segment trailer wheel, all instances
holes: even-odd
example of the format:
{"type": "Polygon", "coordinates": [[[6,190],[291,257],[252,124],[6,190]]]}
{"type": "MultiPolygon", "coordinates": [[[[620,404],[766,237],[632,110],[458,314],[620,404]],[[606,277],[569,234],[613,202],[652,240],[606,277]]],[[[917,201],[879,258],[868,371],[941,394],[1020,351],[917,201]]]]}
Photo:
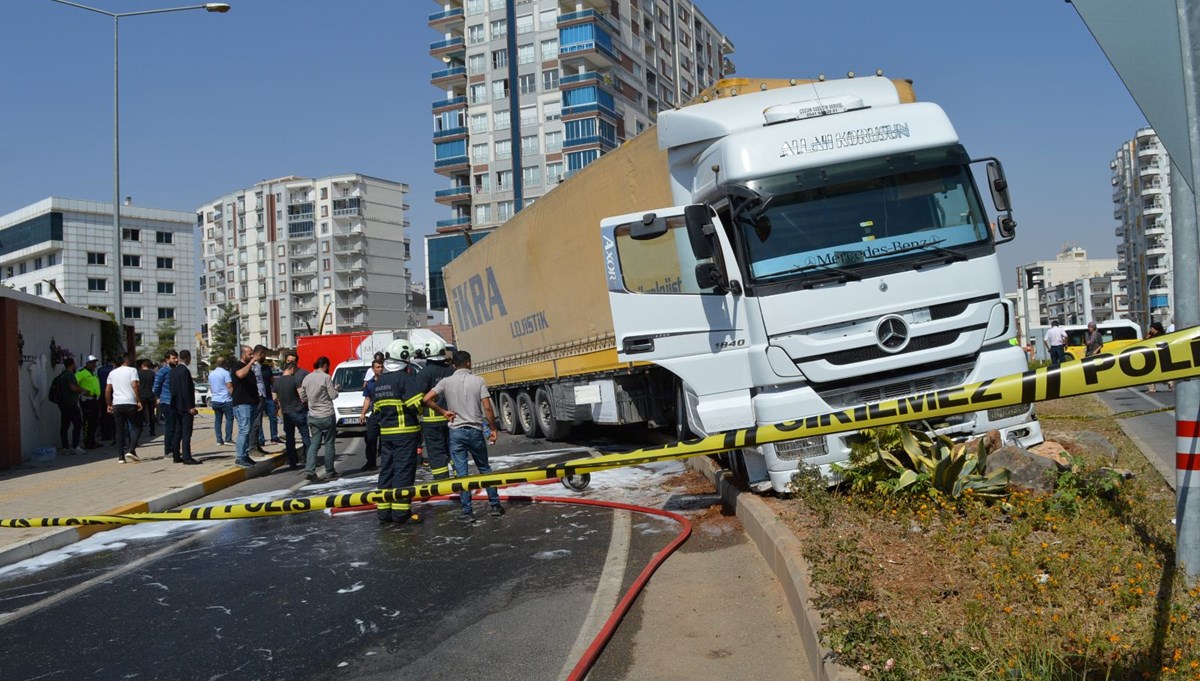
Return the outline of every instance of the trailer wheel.
{"type": "Polygon", "coordinates": [[[527,391],[522,391],[517,394],[516,401],[516,417],[518,425],[528,438],[537,438],[539,433],[533,400],[527,391]]]}
{"type": "Polygon", "coordinates": [[[535,403],[537,423],[539,428],[547,439],[553,441],[564,439],[570,431],[572,424],[568,421],[557,420],[553,407],[553,403],[549,391],[543,388],[538,388],[535,395],[535,403]]]}
{"type": "Polygon", "coordinates": [[[499,404],[498,415],[501,428],[511,435],[519,435],[522,431],[517,415],[517,405],[516,400],[510,392],[504,391],[499,393],[498,404],[499,404]]]}

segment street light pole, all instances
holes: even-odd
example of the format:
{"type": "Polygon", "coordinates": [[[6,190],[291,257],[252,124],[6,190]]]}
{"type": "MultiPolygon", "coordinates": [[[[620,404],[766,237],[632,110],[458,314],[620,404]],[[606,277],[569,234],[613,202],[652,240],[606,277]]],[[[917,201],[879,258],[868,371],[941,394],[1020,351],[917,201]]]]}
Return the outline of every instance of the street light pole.
{"type": "Polygon", "coordinates": [[[114,30],[113,125],[113,238],[114,242],[113,253],[115,311],[114,315],[119,329],[123,326],[124,314],[122,298],[123,286],[121,279],[122,255],[121,251],[122,231],[120,216],[120,205],[119,76],[119,20],[124,17],[203,9],[208,12],[217,13],[229,12],[230,6],[226,3],[206,3],[198,5],[120,13],[115,13],[65,0],[51,0],[54,2],[112,17],[114,30]]]}

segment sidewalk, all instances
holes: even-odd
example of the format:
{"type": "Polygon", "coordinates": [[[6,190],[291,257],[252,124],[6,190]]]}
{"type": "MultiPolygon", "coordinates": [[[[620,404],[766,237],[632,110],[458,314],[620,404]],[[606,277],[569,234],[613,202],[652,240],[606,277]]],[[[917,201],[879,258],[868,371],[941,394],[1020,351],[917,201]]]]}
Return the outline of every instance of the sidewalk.
{"type": "MultiPolygon", "coordinates": [[[[80,455],[59,455],[50,463],[27,463],[18,468],[0,471],[0,518],[52,517],[163,511],[192,502],[216,491],[269,472],[287,461],[282,453],[266,455],[252,453],[258,465],[251,470],[234,466],[235,450],[233,444],[217,446],[211,411],[196,416],[192,444],[193,456],[204,463],[198,466],[176,464],[163,456],[163,437],[161,423],[154,438],[143,437],[137,451],[142,461],[118,464],[115,446],[105,446],[80,455]]],[[[114,526],[86,526],[82,527],[0,528],[0,566],[10,564],[69,544],[114,526]]],[[[281,446],[268,443],[268,451],[278,450],[281,446]]]]}

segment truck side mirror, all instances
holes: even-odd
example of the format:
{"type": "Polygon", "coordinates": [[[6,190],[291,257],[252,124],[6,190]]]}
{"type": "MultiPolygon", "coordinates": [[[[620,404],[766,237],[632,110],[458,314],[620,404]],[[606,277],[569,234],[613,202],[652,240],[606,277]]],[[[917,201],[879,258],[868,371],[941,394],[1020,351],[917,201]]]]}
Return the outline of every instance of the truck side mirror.
{"type": "Polygon", "coordinates": [[[695,268],[695,277],[697,285],[701,290],[715,289],[721,286],[723,281],[723,274],[720,267],[714,262],[710,261],[706,261],[697,264],[695,268]]]}
{"type": "Polygon", "coordinates": [[[1011,204],[1008,189],[1008,184],[999,161],[991,159],[986,166],[989,188],[996,208],[998,212],[1006,212],[1011,211],[1011,204]]]}
{"type": "Polygon", "coordinates": [[[658,218],[655,213],[646,213],[642,218],[641,222],[632,224],[630,228],[630,238],[636,241],[651,240],[658,238],[666,234],[668,227],[665,219],[658,218]]]}
{"type": "Polygon", "coordinates": [[[708,207],[703,204],[694,204],[685,207],[685,222],[693,254],[698,261],[708,260],[714,257],[713,237],[715,236],[715,229],[711,221],[708,207]]]}

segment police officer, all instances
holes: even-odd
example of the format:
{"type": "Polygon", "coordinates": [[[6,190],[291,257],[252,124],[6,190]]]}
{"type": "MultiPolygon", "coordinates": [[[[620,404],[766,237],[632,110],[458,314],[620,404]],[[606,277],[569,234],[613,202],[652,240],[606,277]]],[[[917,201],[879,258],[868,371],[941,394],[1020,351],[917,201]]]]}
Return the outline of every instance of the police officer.
{"type": "MultiPolygon", "coordinates": [[[[422,381],[416,369],[410,362],[413,355],[412,345],[406,340],[398,338],[388,346],[384,366],[384,372],[376,381],[373,392],[373,410],[379,420],[380,434],[380,454],[378,488],[384,490],[412,486],[415,482],[417,462],[417,449],[421,434],[419,415],[423,396],[422,381]]],[[[412,511],[410,498],[394,502],[382,502],[377,505],[380,524],[392,523],[421,522],[421,517],[412,511]]]]}
{"type": "MultiPolygon", "coordinates": [[[[422,432],[424,443],[424,452],[430,463],[431,473],[435,480],[450,478],[449,428],[447,419],[431,407],[426,406],[421,416],[422,432]]],[[[421,387],[423,393],[428,393],[444,378],[453,374],[454,370],[444,352],[444,343],[438,339],[425,343],[424,352],[426,363],[419,375],[422,380],[421,387]]],[[[438,394],[437,401],[443,410],[447,409],[444,396],[438,394]]]]}

